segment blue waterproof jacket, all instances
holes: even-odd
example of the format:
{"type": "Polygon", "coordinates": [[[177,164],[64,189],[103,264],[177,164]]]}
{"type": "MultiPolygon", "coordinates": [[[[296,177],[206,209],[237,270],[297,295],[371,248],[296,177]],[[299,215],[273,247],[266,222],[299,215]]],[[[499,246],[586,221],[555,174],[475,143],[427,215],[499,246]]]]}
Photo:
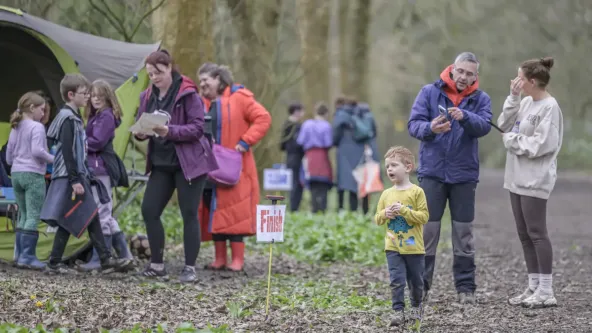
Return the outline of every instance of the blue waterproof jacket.
{"type": "Polygon", "coordinates": [[[430,177],[449,184],[454,184],[472,182],[478,182],[479,173],[478,138],[482,137],[489,133],[491,129],[490,121],[492,117],[490,97],[483,91],[476,89],[461,100],[457,107],[463,111],[463,119],[459,122],[446,115],[451,122],[451,131],[437,135],[431,131],[430,121],[439,116],[439,105],[447,108],[455,106],[444,90],[447,83],[441,79],[431,84],[425,85],[418,94],[413,105],[408,123],[408,131],[411,136],[421,141],[419,155],[418,177],[430,177]]]}

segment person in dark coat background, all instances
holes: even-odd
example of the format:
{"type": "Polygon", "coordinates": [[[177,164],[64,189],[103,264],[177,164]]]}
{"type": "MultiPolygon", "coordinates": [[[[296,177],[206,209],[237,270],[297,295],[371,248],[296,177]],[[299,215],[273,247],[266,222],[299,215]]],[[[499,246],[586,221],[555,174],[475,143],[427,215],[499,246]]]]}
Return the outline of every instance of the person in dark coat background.
{"type": "Polygon", "coordinates": [[[304,109],[302,105],[298,103],[294,103],[289,106],[288,109],[289,116],[282,128],[282,133],[280,149],[286,153],[286,164],[287,168],[291,169],[293,173],[292,182],[292,189],[290,195],[290,210],[293,212],[298,211],[302,199],[303,187],[299,180],[300,172],[302,165],[302,160],[304,156],[304,152],[301,146],[297,143],[297,139],[301,126],[301,120],[304,113],[304,109]]]}

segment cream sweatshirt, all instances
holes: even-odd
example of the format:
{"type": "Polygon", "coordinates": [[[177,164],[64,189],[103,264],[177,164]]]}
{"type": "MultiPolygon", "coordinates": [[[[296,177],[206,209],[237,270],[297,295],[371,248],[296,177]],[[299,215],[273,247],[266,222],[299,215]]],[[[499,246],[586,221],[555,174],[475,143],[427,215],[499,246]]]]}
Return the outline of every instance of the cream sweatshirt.
{"type": "Polygon", "coordinates": [[[497,124],[504,131],[503,138],[504,145],[507,150],[504,183],[504,188],[515,194],[535,197],[544,199],[548,199],[554,187],[557,176],[557,156],[562,145],[563,133],[563,119],[561,110],[555,98],[550,96],[535,102],[530,96],[520,100],[519,96],[510,95],[505,100],[502,113],[499,117],[497,124]]]}

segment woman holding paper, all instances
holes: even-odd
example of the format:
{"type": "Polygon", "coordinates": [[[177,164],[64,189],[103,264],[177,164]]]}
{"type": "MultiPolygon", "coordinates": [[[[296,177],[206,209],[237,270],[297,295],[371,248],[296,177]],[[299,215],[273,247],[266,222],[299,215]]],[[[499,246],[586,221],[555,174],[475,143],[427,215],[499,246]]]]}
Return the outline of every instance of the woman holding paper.
{"type": "Polygon", "coordinates": [[[207,140],[204,136],[204,105],[197,92],[197,87],[191,79],[182,75],[175,69],[170,55],[163,49],[149,55],[145,62],[145,67],[152,84],[141,94],[138,118],[144,113],[164,113],[170,115],[170,121],[167,125],[157,126],[153,129],[156,135],[135,133],[136,138],[140,140],[149,139],[146,172],[150,173],[142,204],[142,213],[145,223],[151,251],[151,262],[141,275],[159,279],[169,279],[164,265],[163,256],[165,240],[165,234],[160,217],[176,188],[179,205],[184,224],[184,243],[185,265],[179,277],[181,282],[192,282],[196,280],[195,265],[200,247],[200,231],[197,207],[195,203],[196,197],[200,201],[208,172],[219,169],[207,140]]]}
{"type": "Polygon", "coordinates": [[[200,210],[202,241],[215,240],[215,261],[205,268],[217,270],[227,268],[233,271],[242,271],[244,264],[244,237],[256,234],[256,208],[259,201],[259,185],[254,156],[250,147],[256,144],[265,136],[271,125],[271,117],[265,108],[255,100],[254,94],[243,86],[234,83],[231,71],[227,67],[207,62],[198,70],[201,92],[209,109],[208,114],[211,118],[211,135],[214,142],[226,149],[236,150],[242,154],[242,167],[238,181],[235,186],[225,186],[208,181],[200,210]],[[227,265],[227,241],[229,241],[232,252],[232,262],[227,265]]]}

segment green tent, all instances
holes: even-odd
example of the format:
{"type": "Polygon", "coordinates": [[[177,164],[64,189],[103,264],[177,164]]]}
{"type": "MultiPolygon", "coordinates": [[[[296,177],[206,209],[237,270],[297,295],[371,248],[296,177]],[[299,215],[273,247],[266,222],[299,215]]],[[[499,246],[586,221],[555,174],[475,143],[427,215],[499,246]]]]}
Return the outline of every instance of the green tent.
{"type": "MultiPolygon", "coordinates": [[[[139,94],[147,87],[149,80],[143,68],[143,62],[146,56],[160,47],[160,43],[150,44],[133,44],[104,38],[73,30],[25,13],[21,10],[0,6],[0,64],[2,76],[0,80],[0,147],[6,143],[10,130],[9,117],[16,108],[18,100],[25,92],[33,90],[44,90],[55,101],[54,110],[62,104],[59,89],[59,83],[65,73],[82,73],[91,81],[101,78],[106,80],[114,88],[123,113],[122,123],[116,132],[114,147],[117,154],[122,158],[125,154],[130,135],[127,129],[133,124],[139,103],[139,94]]],[[[13,255],[14,234],[11,223],[4,217],[0,217],[0,259],[10,261],[13,255]]],[[[45,233],[47,225],[41,224],[40,229],[41,233],[37,253],[40,259],[47,259],[53,240],[53,233],[45,233]]],[[[65,255],[73,255],[87,244],[86,235],[80,239],[71,238],[65,255]]]]}

